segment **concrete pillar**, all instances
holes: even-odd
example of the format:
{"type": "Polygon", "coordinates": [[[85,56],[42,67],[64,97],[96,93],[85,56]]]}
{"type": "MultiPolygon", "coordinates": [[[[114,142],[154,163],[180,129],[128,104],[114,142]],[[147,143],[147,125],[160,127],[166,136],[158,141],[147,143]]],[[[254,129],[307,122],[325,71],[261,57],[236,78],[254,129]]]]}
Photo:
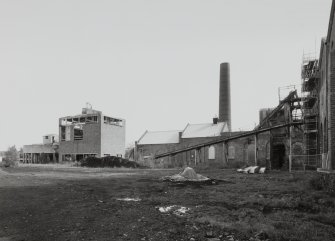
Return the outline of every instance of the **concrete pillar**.
{"type": "Polygon", "coordinates": [[[197,163],[197,149],[195,149],[194,152],[194,164],[196,167],[197,163]]]}

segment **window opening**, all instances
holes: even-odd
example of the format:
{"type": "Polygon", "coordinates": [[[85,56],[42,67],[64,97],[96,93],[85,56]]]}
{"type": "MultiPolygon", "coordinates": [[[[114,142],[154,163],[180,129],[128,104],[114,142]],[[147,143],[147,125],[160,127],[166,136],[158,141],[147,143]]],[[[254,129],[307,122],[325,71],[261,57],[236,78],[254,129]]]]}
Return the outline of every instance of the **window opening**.
{"type": "Polygon", "coordinates": [[[74,128],[74,140],[83,140],[83,130],[81,125],[75,125],[74,128]]]}

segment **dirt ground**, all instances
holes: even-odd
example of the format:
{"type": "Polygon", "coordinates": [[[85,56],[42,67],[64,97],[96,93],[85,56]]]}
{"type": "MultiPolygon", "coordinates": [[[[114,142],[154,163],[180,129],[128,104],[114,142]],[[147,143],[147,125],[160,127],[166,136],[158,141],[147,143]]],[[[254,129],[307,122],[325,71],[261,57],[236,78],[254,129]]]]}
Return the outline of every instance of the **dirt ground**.
{"type": "Polygon", "coordinates": [[[225,180],[217,185],[179,185],[160,181],[159,177],[177,173],[182,170],[110,169],[96,169],[43,165],[0,169],[0,241],[11,240],[134,240],[151,240],[155,241],[180,240],[188,241],[209,240],[213,241],[226,240],[302,240],[335,240],[335,198],[322,191],[313,190],[309,185],[309,181],[315,173],[290,174],[286,172],[273,172],[266,174],[240,174],[232,170],[196,170],[202,174],[213,178],[225,180]],[[160,212],[159,207],[172,206],[176,208],[164,213],[160,212]],[[185,206],[186,213],[177,213],[172,210],[185,206]],[[135,198],[136,201],[126,201],[121,198],[135,198]]]}

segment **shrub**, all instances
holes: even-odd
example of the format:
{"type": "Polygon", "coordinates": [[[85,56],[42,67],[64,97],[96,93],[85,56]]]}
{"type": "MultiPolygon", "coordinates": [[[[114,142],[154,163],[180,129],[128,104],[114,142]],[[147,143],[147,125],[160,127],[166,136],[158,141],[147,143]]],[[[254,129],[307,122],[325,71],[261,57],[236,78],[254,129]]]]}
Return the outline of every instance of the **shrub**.
{"type": "Polygon", "coordinates": [[[18,164],[19,158],[19,154],[15,146],[16,145],[9,147],[5,153],[5,156],[3,160],[3,166],[8,167],[13,166],[17,166],[18,164]]]}
{"type": "Polygon", "coordinates": [[[100,158],[96,157],[88,157],[82,160],[81,162],[81,166],[90,167],[118,167],[135,168],[139,168],[140,166],[139,164],[133,161],[119,157],[111,156],[108,156],[100,158]]]}

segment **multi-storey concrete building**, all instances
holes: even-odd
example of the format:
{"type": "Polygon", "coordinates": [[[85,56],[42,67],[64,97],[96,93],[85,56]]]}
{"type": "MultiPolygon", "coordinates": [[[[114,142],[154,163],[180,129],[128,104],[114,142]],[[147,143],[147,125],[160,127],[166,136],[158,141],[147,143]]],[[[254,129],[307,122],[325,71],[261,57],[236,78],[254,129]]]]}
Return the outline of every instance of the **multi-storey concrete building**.
{"type": "Polygon", "coordinates": [[[59,134],[60,138],[59,149],[59,157],[60,161],[78,161],[88,156],[95,156],[99,157],[108,156],[118,156],[123,157],[125,153],[125,126],[126,124],[124,119],[106,116],[100,111],[94,110],[90,108],[83,108],[82,113],[78,115],[59,118],[59,134]]]}

